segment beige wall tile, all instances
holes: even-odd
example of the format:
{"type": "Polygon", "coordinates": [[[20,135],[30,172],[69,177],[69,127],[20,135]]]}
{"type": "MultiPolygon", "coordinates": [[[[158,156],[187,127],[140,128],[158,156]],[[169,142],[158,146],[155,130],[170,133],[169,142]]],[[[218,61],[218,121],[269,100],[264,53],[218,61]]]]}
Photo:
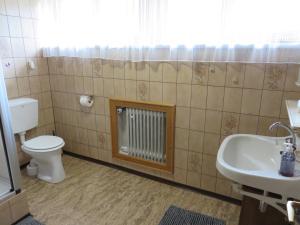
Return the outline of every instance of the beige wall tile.
{"type": "Polygon", "coordinates": [[[189,129],[190,113],[190,108],[180,107],[176,107],[176,119],[175,124],[176,122],[176,127],[182,128],[189,129]]]}
{"type": "Polygon", "coordinates": [[[226,63],[211,63],[209,67],[209,72],[208,83],[209,85],[218,86],[223,86],[225,85],[226,75],[226,63]]]}
{"type": "Polygon", "coordinates": [[[104,115],[105,113],[105,101],[103,97],[95,97],[95,106],[94,104],[95,109],[95,113],[98,114],[104,115]]]}
{"type": "Polygon", "coordinates": [[[227,66],[226,82],[226,86],[231,87],[242,87],[243,85],[245,74],[245,64],[241,63],[228,63],[227,66]]]}
{"type": "Polygon", "coordinates": [[[163,82],[174,83],[176,83],[177,79],[177,62],[165,62],[167,63],[163,63],[163,82]]]}
{"type": "Polygon", "coordinates": [[[112,79],[105,79],[103,80],[104,90],[104,96],[107,97],[113,97],[115,92],[114,87],[114,80],[112,79]]]}
{"type": "Polygon", "coordinates": [[[239,132],[242,133],[256,134],[258,123],[258,116],[251,115],[247,115],[241,114],[240,118],[239,127],[239,132]]]}
{"type": "Polygon", "coordinates": [[[218,134],[206,133],[204,134],[203,147],[203,152],[210,155],[217,155],[218,149],[219,149],[220,139],[220,135],[218,134]]]}
{"type": "Polygon", "coordinates": [[[177,83],[180,83],[191,84],[192,80],[192,76],[193,72],[192,67],[192,62],[178,62],[178,72],[177,83]]]}
{"type": "Polygon", "coordinates": [[[199,174],[201,174],[202,168],[202,154],[200,153],[192,152],[188,152],[188,171],[195,172],[199,174]]]}
{"type": "Polygon", "coordinates": [[[252,114],[257,115],[259,114],[262,92],[261,90],[247,89],[243,89],[242,104],[241,108],[241,112],[247,114],[252,114]]]}
{"type": "MultiPolygon", "coordinates": [[[[40,80],[41,90],[44,91],[50,91],[51,89],[50,85],[49,76],[45,75],[47,76],[40,76],[40,80]]],[[[70,86],[69,90],[70,92],[74,92],[74,79],[71,81],[73,82],[69,81],[70,86]]]]}
{"type": "Polygon", "coordinates": [[[193,64],[193,73],[192,84],[200,84],[202,85],[207,84],[208,78],[209,63],[205,63],[195,62],[193,64]]]}
{"type": "Polygon", "coordinates": [[[281,105],[282,98],[283,94],[281,91],[272,91],[264,90],[262,94],[262,99],[261,104],[260,115],[265,116],[269,116],[278,117],[280,113],[281,105]]]}
{"type": "Polygon", "coordinates": [[[15,64],[13,59],[11,58],[3,58],[2,61],[2,67],[4,74],[4,78],[12,78],[16,76],[15,68],[15,64]]]}
{"type": "Polygon", "coordinates": [[[138,100],[147,101],[149,100],[150,90],[150,82],[146,81],[137,81],[137,98],[138,100]]]}
{"type": "Polygon", "coordinates": [[[217,172],[215,164],[216,164],[216,156],[205,154],[203,154],[202,167],[202,174],[211,176],[215,177],[217,172]]]}
{"type": "MultiPolygon", "coordinates": [[[[30,88],[29,81],[28,77],[19,77],[21,78],[17,78],[17,81],[19,93],[20,96],[29,95],[30,93],[30,88]]],[[[51,102],[51,99],[50,100],[51,102]]]]}
{"type": "Polygon", "coordinates": [[[95,148],[98,144],[97,132],[92,130],[88,130],[87,132],[88,140],[88,145],[90,146],[94,146],[95,148]]]}
{"type": "Polygon", "coordinates": [[[198,188],[200,188],[200,185],[201,177],[197,172],[193,172],[189,171],[187,173],[187,185],[198,188]]]}
{"type": "Polygon", "coordinates": [[[99,159],[99,149],[98,148],[89,146],[89,156],[94,159],[99,159]]]}
{"type": "Polygon", "coordinates": [[[110,117],[106,116],[105,119],[105,127],[106,131],[105,129],[106,133],[110,134],[111,132],[111,125],[110,120],[111,122],[110,117]]]}
{"type": "Polygon", "coordinates": [[[94,75],[96,76],[101,76],[102,74],[102,63],[100,59],[93,59],[95,60],[89,59],[82,59],[82,72],[83,76],[89,76],[89,77],[93,76],[93,67],[95,64],[95,66],[94,70],[98,72],[94,75]],[[94,60],[98,62],[94,64],[94,60]]]}
{"type": "Polygon", "coordinates": [[[187,170],[187,164],[188,152],[186,150],[176,149],[175,150],[175,162],[174,166],[177,168],[181,168],[182,169],[187,170]]]}
{"type": "Polygon", "coordinates": [[[222,128],[221,133],[223,136],[227,136],[232,134],[237,133],[239,124],[239,117],[240,115],[235,113],[231,113],[223,112],[222,119],[222,128]]]}
{"type": "MultiPolygon", "coordinates": [[[[103,69],[102,60],[100,59],[93,59],[91,63],[92,63],[92,73],[93,77],[102,77],[103,75],[103,69]]],[[[83,71],[88,74],[90,71],[90,65],[88,63],[84,62],[83,65],[83,71]]],[[[111,70],[107,71],[106,69],[105,72],[107,72],[111,74],[111,70]]]]}
{"type": "Polygon", "coordinates": [[[16,196],[9,201],[10,208],[12,217],[12,221],[15,222],[24,216],[29,213],[29,209],[28,207],[27,200],[25,192],[21,193],[16,196]]]}
{"type": "Polygon", "coordinates": [[[163,96],[163,87],[161,82],[150,82],[150,101],[155,101],[162,102],[163,96]]]}
{"type": "Polygon", "coordinates": [[[217,179],[216,186],[216,192],[223,195],[229,196],[231,193],[231,187],[232,182],[227,180],[221,179],[217,179]]]}
{"type": "Polygon", "coordinates": [[[125,65],[125,79],[128,80],[126,79],[132,80],[136,80],[137,78],[136,63],[134,62],[126,62],[125,65]]]}
{"type": "Polygon", "coordinates": [[[186,129],[176,128],[175,133],[175,148],[186,149],[186,150],[188,149],[188,145],[189,131],[186,129]]]}
{"type": "Polygon", "coordinates": [[[218,87],[208,86],[207,93],[207,108],[209,109],[218,110],[222,110],[224,101],[224,87],[218,87]]]}
{"type": "Polygon", "coordinates": [[[105,116],[103,115],[96,115],[96,127],[97,131],[104,132],[105,132],[105,121],[106,123],[105,119],[105,116]]]}
{"type": "Polygon", "coordinates": [[[262,89],[263,85],[265,69],[265,65],[263,64],[246,64],[245,75],[244,86],[245,88],[249,88],[262,89]]]}
{"type": "Polygon", "coordinates": [[[191,85],[183,84],[177,84],[177,100],[176,102],[178,106],[190,107],[191,97],[191,85]]]}
{"type": "Polygon", "coordinates": [[[75,92],[78,94],[83,94],[84,90],[84,88],[83,77],[76,77],[74,78],[75,88],[75,92]]]}
{"type": "Polygon", "coordinates": [[[114,84],[115,96],[118,97],[125,98],[126,94],[125,96],[125,81],[120,79],[114,79],[114,84]]]}
{"type": "Polygon", "coordinates": [[[14,98],[18,97],[18,89],[17,82],[16,78],[12,78],[8,79],[5,79],[6,88],[7,92],[8,98],[14,98]]]}
{"type": "Polygon", "coordinates": [[[205,190],[215,192],[216,188],[216,178],[210,176],[204,175],[202,175],[201,178],[201,188],[205,190]]]}
{"type": "Polygon", "coordinates": [[[206,112],[205,129],[206,132],[217,133],[218,135],[221,131],[222,116],[222,112],[214,111],[207,110],[206,112]]]}
{"type": "Polygon", "coordinates": [[[107,60],[102,60],[102,71],[103,77],[108,78],[113,78],[114,74],[114,66],[113,61],[107,60]]]}
{"type": "Polygon", "coordinates": [[[136,65],[137,76],[137,80],[142,80],[149,81],[150,73],[150,68],[149,63],[143,62],[137,62],[136,65]]]}
{"type": "Polygon", "coordinates": [[[205,110],[193,108],[191,108],[190,125],[190,129],[193,130],[202,131],[204,130],[205,120],[205,110]]]}
{"type": "Polygon", "coordinates": [[[119,79],[124,79],[125,75],[125,65],[123,61],[114,61],[113,64],[113,68],[114,78],[119,79]]]}
{"type": "Polygon", "coordinates": [[[84,94],[89,95],[93,95],[94,93],[94,89],[93,78],[88,77],[84,77],[83,82],[84,80],[84,94]]]}
{"type": "Polygon", "coordinates": [[[174,171],[174,180],[177,182],[185,184],[186,182],[186,174],[187,174],[186,170],[181,169],[179,168],[175,168],[174,171]]]}
{"type": "Polygon", "coordinates": [[[224,105],[223,110],[229,112],[234,112],[239,113],[241,109],[242,91],[242,89],[240,88],[225,88],[224,105]]]}
{"type": "Polygon", "coordinates": [[[103,78],[93,78],[93,84],[94,94],[97,96],[103,96],[104,93],[103,89],[104,91],[103,82],[103,78]]]}
{"type": "Polygon", "coordinates": [[[163,63],[159,62],[150,62],[150,81],[162,82],[163,78],[162,80],[163,72],[163,63]]]}
{"type": "Polygon", "coordinates": [[[191,96],[191,107],[198,108],[204,108],[206,107],[207,93],[207,86],[196,85],[192,85],[191,96]]]}
{"type": "Polygon", "coordinates": [[[189,150],[195,152],[203,152],[203,144],[204,134],[203,132],[191,131],[190,130],[189,137],[189,150]]]}
{"type": "Polygon", "coordinates": [[[264,89],[275,90],[283,90],[286,76],[287,72],[287,64],[267,64],[266,67],[264,83],[264,89]]]}
{"type": "Polygon", "coordinates": [[[127,98],[135,100],[136,99],[137,91],[137,82],[134,80],[125,80],[125,86],[126,96],[127,98]]]}
{"type": "Polygon", "coordinates": [[[0,218],[1,224],[6,225],[11,225],[13,222],[11,213],[9,203],[9,201],[5,201],[0,204],[0,218]]]}
{"type": "Polygon", "coordinates": [[[172,104],[176,104],[176,84],[168,83],[163,83],[163,102],[166,103],[172,104]]]}

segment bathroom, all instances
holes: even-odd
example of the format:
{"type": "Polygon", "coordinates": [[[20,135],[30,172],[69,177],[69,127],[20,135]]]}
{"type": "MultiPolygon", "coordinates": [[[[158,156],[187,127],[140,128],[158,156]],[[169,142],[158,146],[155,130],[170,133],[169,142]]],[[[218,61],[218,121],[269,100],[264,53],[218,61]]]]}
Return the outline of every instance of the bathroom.
{"type": "Polygon", "coordinates": [[[0,113],[1,117],[0,160],[0,225],[15,224],[73,225],[82,224],[143,225],[190,224],[265,225],[288,224],[288,214],[297,211],[298,182],[297,139],[298,116],[297,102],[300,98],[300,59],[298,2],[294,0],[265,1],[251,0],[234,1],[222,0],[203,1],[155,0],[77,0],[0,0],[0,113]],[[293,144],[295,148],[296,168],[292,178],[280,175],[280,153],[293,144]],[[147,155],[148,132],[154,130],[152,142],[157,147],[153,155],[147,155]],[[183,211],[197,222],[188,223],[186,218],[179,218],[183,211]],[[156,121],[155,125],[147,126],[148,114],[156,121]],[[143,124],[133,130],[131,122],[139,124],[143,124]],[[274,122],[281,122],[273,129],[269,129],[274,122]]]}

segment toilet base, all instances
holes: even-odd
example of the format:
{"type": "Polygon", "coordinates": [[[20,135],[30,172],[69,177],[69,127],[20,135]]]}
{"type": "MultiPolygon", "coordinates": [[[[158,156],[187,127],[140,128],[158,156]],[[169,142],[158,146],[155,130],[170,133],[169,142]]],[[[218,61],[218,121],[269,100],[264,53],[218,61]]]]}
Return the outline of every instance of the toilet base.
{"type": "Polygon", "coordinates": [[[38,178],[47,182],[54,183],[58,183],[64,180],[65,178],[65,173],[64,168],[62,162],[61,151],[62,153],[61,149],[60,149],[53,152],[47,152],[41,153],[25,151],[28,154],[33,158],[32,160],[36,165],[37,163],[38,169],[37,178],[38,178]]]}

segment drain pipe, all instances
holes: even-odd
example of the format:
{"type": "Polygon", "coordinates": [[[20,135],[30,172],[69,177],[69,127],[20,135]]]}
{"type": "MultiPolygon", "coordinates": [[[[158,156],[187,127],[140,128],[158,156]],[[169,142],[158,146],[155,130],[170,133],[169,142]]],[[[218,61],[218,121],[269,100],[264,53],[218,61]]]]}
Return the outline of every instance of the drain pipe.
{"type": "Polygon", "coordinates": [[[26,132],[22,132],[18,133],[19,135],[21,144],[23,145],[26,140],[25,137],[26,132]]]}

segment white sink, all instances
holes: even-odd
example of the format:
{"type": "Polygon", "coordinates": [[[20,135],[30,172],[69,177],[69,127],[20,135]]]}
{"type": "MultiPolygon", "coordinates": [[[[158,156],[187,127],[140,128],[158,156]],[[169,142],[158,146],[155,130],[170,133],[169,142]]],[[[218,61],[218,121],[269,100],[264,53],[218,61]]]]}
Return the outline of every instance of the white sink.
{"type": "Polygon", "coordinates": [[[287,177],[281,176],[278,172],[280,165],[280,151],[282,151],[285,138],[281,137],[271,137],[243,134],[237,134],[226,137],[220,147],[218,153],[216,166],[219,172],[226,177],[240,184],[245,185],[266,191],[276,193],[281,195],[284,197],[290,197],[300,199],[300,163],[296,162],[296,169],[294,177],[287,177]]]}

